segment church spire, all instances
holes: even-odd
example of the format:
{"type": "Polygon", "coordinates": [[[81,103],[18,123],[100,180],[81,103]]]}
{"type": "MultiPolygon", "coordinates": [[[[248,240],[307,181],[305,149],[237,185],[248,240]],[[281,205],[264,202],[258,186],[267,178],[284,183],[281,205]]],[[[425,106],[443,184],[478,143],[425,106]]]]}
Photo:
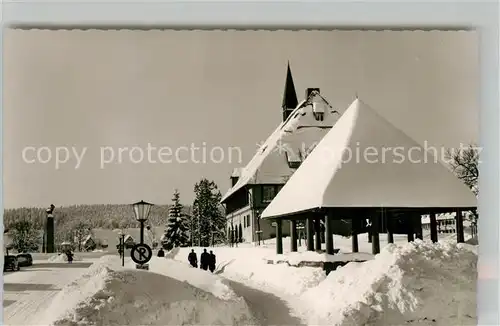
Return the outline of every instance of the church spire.
{"type": "Polygon", "coordinates": [[[289,61],[287,64],[287,74],[286,78],[282,105],[283,117],[283,121],[285,121],[293,110],[295,109],[298,104],[298,101],[296,92],[291,71],[289,61]]]}

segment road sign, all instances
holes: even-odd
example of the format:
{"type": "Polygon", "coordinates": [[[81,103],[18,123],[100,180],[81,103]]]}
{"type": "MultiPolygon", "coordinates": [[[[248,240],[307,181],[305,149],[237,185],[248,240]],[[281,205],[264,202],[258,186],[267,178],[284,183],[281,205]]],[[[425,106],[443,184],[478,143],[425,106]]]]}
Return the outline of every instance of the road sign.
{"type": "Polygon", "coordinates": [[[134,262],[141,265],[145,264],[151,260],[153,253],[151,248],[146,244],[135,244],[131,250],[131,257],[134,262]]]}
{"type": "Polygon", "coordinates": [[[149,270],[149,264],[145,264],[141,265],[142,264],[136,264],[136,269],[149,270]]]}

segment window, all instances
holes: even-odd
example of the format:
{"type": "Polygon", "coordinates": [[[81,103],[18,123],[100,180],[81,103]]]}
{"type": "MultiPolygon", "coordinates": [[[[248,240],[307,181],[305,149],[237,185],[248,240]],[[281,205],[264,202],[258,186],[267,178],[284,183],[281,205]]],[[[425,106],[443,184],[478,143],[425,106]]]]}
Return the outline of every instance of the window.
{"type": "Polygon", "coordinates": [[[246,221],[247,227],[250,227],[250,215],[247,215],[246,217],[246,221]]]}
{"type": "Polygon", "coordinates": [[[271,202],[273,200],[277,193],[277,187],[273,185],[264,185],[262,189],[262,202],[267,203],[271,202]]]}

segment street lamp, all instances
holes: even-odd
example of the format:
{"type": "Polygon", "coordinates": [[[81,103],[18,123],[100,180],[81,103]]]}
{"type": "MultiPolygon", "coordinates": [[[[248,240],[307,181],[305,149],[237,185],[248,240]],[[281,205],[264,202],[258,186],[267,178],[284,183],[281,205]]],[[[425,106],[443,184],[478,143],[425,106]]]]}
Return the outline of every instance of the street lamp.
{"type": "Polygon", "coordinates": [[[140,225],[140,244],[144,244],[144,224],[147,220],[152,206],[154,205],[152,204],[142,200],[133,204],[133,207],[136,220],[139,221],[140,225]]]}

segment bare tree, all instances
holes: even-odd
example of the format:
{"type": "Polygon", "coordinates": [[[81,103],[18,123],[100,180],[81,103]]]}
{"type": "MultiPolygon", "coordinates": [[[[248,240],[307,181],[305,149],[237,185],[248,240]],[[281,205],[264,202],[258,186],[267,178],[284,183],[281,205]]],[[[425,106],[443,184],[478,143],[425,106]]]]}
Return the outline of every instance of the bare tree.
{"type": "Polygon", "coordinates": [[[9,232],[12,239],[12,244],[15,249],[19,252],[27,252],[39,250],[37,245],[38,239],[38,232],[35,228],[34,223],[28,220],[22,220],[14,223],[10,225],[9,232]]]}
{"type": "Polygon", "coordinates": [[[78,221],[72,228],[72,230],[74,235],[74,239],[77,243],[78,252],[82,250],[82,244],[85,239],[90,233],[90,229],[88,225],[84,222],[82,221],[78,221]]]}
{"type": "MultiPolygon", "coordinates": [[[[478,185],[479,171],[478,167],[479,161],[480,148],[474,144],[470,144],[464,149],[452,149],[447,151],[447,161],[455,175],[467,185],[476,196],[478,195],[479,191],[478,185]]],[[[471,221],[474,227],[476,227],[478,217],[477,208],[470,212],[472,213],[472,219],[471,221]]]]}

